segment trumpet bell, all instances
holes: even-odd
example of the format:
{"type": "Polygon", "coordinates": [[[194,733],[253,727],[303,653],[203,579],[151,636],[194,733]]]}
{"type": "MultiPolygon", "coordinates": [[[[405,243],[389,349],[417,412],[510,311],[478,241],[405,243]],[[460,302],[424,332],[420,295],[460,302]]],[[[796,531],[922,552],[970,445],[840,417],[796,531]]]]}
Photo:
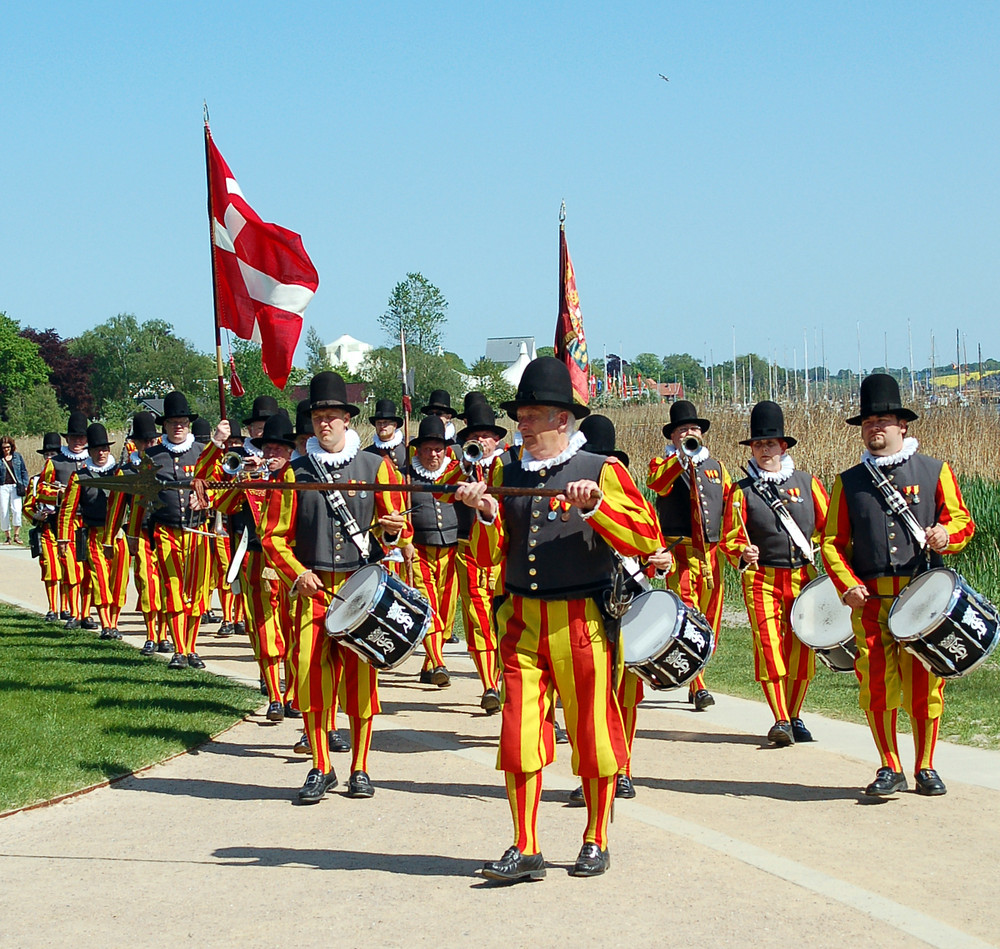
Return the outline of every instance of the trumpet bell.
{"type": "Polygon", "coordinates": [[[224,473],[230,476],[234,476],[242,472],[246,466],[246,458],[234,450],[225,454],[221,462],[221,468],[224,473]]]}
{"type": "Polygon", "coordinates": [[[704,445],[703,439],[698,435],[692,433],[684,437],[681,441],[681,450],[690,457],[698,453],[704,445]]]}

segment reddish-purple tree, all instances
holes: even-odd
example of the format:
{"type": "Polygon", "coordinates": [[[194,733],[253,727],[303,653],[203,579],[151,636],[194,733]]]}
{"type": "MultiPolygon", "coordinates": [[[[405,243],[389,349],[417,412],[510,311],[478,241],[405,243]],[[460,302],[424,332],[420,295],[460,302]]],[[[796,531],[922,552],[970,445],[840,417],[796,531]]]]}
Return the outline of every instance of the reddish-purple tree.
{"type": "Polygon", "coordinates": [[[93,357],[89,355],[81,357],[72,356],[68,351],[67,342],[52,328],[41,331],[29,327],[22,330],[20,335],[36,343],[39,347],[39,353],[51,371],[49,380],[59,401],[69,410],[80,410],[92,417],[95,411],[95,400],[91,387],[91,378],[93,370],[93,357]]]}

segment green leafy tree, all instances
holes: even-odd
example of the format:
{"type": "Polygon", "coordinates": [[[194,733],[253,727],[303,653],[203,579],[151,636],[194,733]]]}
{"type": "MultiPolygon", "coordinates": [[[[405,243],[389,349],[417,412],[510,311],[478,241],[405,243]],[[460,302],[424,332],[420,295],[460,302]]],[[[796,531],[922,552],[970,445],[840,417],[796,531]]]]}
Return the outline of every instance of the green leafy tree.
{"type": "Polygon", "coordinates": [[[483,392],[491,405],[495,409],[503,402],[512,400],[516,393],[515,387],[508,382],[503,376],[504,366],[485,357],[481,357],[469,370],[469,374],[474,380],[473,384],[478,390],[483,392]]]}
{"type": "Polygon", "coordinates": [[[322,371],[334,369],[333,365],[329,358],[323,341],[315,327],[310,326],[306,336],[307,368],[310,377],[322,371]]]}
{"type": "MultiPolygon", "coordinates": [[[[272,396],[277,400],[278,405],[287,409],[294,424],[296,405],[291,396],[293,390],[291,385],[287,385],[285,391],[276,387],[263,370],[259,345],[248,341],[236,339],[233,348],[233,356],[245,394],[241,397],[226,396],[227,416],[232,420],[240,421],[250,416],[254,399],[260,396],[272,396]]],[[[218,416],[218,403],[205,413],[214,419],[218,416]]]]}
{"type": "Polygon", "coordinates": [[[49,431],[64,432],[68,411],[59,403],[54,388],[49,384],[41,384],[28,389],[19,390],[10,395],[6,408],[6,429],[14,435],[37,435],[49,431]]]}
{"type": "Polygon", "coordinates": [[[683,382],[686,394],[693,395],[701,393],[706,390],[705,381],[705,371],[698,359],[690,354],[673,354],[663,357],[659,377],[661,382],[683,382]]]}
{"type": "Polygon", "coordinates": [[[91,386],[99,412],[103,413],[106,401],[130,402],[141,396],[160,396],[173,389],[183,391],[193,403],[206,404],[217,386],[213,360],[193,347],[191,343],[174,335],[172,326],[164,320],[152,320],[141,323],[134,314],[121,314],[82,334],[69,345],[72,356],[92,356],[95,370],[91,386]]]}
{"type": "Polygon", "coordinates": [[[435,352],[442,344],[442,329],[447,320],[446,312],[448,304],[441,291],[418,272],[407,274],[407,279],[396,285],[388,301],[387,310],[377,319],[386,333],[390,347],[399,344],[401,327],[404,332],[407,349],[420,349],[428,353],[435,352]]]}
{"type": "Polygon", "coordinates": [[[631,371],[640,373],[645,377],[656,380],[662,373],[662,361],[660,357],[650,353],[640,353],[631,360],[631,371]]]}
{"type": "MultiPolygon", "coordinates": [[[[431,391],[438,388],[445,389],[454,396],[464,392],[466,387],[459,372],[450,363],[446,356],[407,346],[407,366],[413,373],[414,381],[413,406],[415,411],[426,404],[431,391]]],[[[360,374],[368,387],[366,395],[369,399],[391,398],[399,405],[401,396],[401,359],[400,350],[397,346],[393,348],[378,348],[368,353],[360,369],[360,374]]]]}
{"type": "Polygon", "coordinates": [[[0,417],[7,419],[8,402],[16,394],[49,382],[49,368],[40,354],[38,344],[22,336],[19,323],[4,312],[0,312],[0,417]]]}
{"type": "MultiPolygon", "coordinates": [[[[540,358],[544,356],[555,356],[555,349],[551,346],[543,346],[541,347],[536,347],[536,356],[540,358]]],[[[591,366],[595,360],[590,359],[591,366]]],[[[603,366],[603,360],[601,360],[602,368],[603,366]]]]}

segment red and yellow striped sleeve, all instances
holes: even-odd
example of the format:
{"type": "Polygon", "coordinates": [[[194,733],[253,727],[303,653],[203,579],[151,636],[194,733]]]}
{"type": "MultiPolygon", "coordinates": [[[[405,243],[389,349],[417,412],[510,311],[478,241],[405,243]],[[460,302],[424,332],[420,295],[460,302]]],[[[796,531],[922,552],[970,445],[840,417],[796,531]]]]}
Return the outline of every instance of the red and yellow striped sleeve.
{"type": "Polygon", "coordinates": [[[57,521],[57,536],[60,541],[68,541],[72,539],[75,526],[76,515],[80,497],[80,482],[75,471],[70,477],[62,504],[59,510],[57,521]]]}
{"type": "Polygon", "coordinates": [[[677,478],[681,476],[684,470],[684,466],[678,452],[666,457],[656,457],[651,460],[649,466],[649,474],[647,480],[647,486],[658,495],[667,495],[677,478]]]}
{"type": "Polygon", "coordinates": [[[22,504],[22,512],[25,518],[31,522],[34,518],[35,511],[38,501],[37,492],[37,488],[39,480],[39,476],[30,477],[27,491],[22,504]]]}
{"type": "Polygon", "coordinates": [[[830,501],[824,486],[817,478],[813,475],[811,490],[814,509],[815,525],[811,540],[816,545],[820,544],[822,535],[827,519],[830,501]]]}
{"type": "Polygon", "coordinates": [[[739,567],[743,550],[751,543],[744,529],[745,515],[745,495],[738,483],[732,483],[723,510],[723,522],[720,543],[720,547],[724,555],[735,568],[739,567]]]}
{"type": "MultiPolygon", "coordinates": [[[[124,492],[109,490],[107,494],[107,504],[102,544],[106,546],[112,545],[117,534],[122,525],[126,511],[129,498],[124,492]]],[[[120,467],[115,470],[115,477],[124,477],[125,473],[120,467]]]]}
{"type": "MultiPolygon", "coordinates": [[[[376,517],[404,511],[408,508],[406,493],[399,491],[378,491],[375,498],[376,517]]],[[[398,485],[403,484],[403,477],[388,456],[383,458],[380,466],[376,474],[376,483],[382,485],[398,485]]],[[[410,518],[406,516],[406,524],[395,542],[396,546],[404,547],[411,543],[413,532],[410,518]]],[[[376,524],[376,530],[380,537],[384,536],[384,531],[376,524]]]]}
{"type": "Polygon", "coordinates": [[[57,482],[55,468],[51,459],[46,459],[39,477],[37,492],[39,503],[56,505],[59,499],[58,495],[60,489],[57,482]]]}
{"type": "Polygon", "coordinates": [[[939,514],[937,520],[948,531],[949,543],[944,552],[950,554],[959,552],[970,542],[975,530],[975,525],[962,497],[955,475],[949,465],[944,461],[936,489],[935,506],[939,514]]]}
{"type": "Polygon", "coordinates": [[[855,575],[850,566],[853,548],[850,522],[841,476],[838,475],[834,483],[822,536],[821,550],[822,560],[838,591],[842,595],[853,587],[862,585],[862,581],[855,575]]]}
{"type": "MultiPolygon", "coordinates": [[[[295,557],[292,544],[297,516],[297,492],[293,490],[277,490],[271,492],[262,514],[257,530],[268,564],[274,569],[290,588],[306,569],[295,557]]],[[[290,467],[286,467],[282,476],[283,481],[294,481],[294,473],[290,467]]]]}
{"type": "Polygon", "coordinates": [[[224,453],[214,441],[209,441],[197,458],[192,476],[193,479],[212,480],[220,480],[223,474],[221,464],[224,453]]]}
{"type": "Polygon", "coordinates": [[[654,509],[639,490],[626,467],[614,457],[609,457],[601,469],[599,486],[603,496],[597,507],[586,516],[588,523],[605,542],[621,555],[631,557],[647,556],[665,545],[654,509]]]}
{"type": "MultiPolygon", "coordinates": [[[[491,524],[482,523],[476,515],[470,533],[470,551],[475,562],[482,567],[499,565],[504,559],[506,552],[506,539],[503,528],[503,521],[505,514],[504,497],[496,497],[499,504],[499,513],[491,524]]],[[[491,486],[500,486],[503,482],[503,465],[495,464],[490,470],[488,479],[491,486]]]]}

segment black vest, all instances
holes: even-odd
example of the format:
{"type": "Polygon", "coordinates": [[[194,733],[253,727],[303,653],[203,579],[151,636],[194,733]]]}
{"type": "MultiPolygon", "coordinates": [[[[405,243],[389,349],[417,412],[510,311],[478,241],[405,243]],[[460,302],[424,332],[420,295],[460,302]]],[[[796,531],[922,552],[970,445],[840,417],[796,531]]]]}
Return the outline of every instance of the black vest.
{"type": "MultiPolygon", "coordinates": [[[[86,459],[77,461],[67,458],[61,451],[51,459],[55,474],[55,480],[64,486],[68,486],[69,480],[72,473],[79,473],[86,470],[86,459]]],[[[57,511],[61,506],[61,500],[56,503],[57,511]]]]}
{"type": "MultiPolygon", "coordinates": [[[[759,563],[766,566],[787,568],[800,567],[809,563],[782,526],[778,516],[753,487],[752,478],[744,478],[739,483],[745,498],[744,517],[750,541],[760,549],[759,563]]],[[[780,483],[770,482],[768,486],[778,494],[792,518],[808,541],[815,530],[815,513],[812,494],[812,477],[808,472],[794,470],[788,479],[780,483]]]]}
{"type": "MultiPolygon", "coordinates": [[[[711,543],[718,543],[721,535],[723,508],[723,464],[712,456],[696,466],[698,484],[702,505],[702,518],[707,541],[711,543]]],[[[656,497],[655,505],[661,529],[665,537],[691,537],[690,488],[682,475],[675,480],[667,494],[656,497]]]]}
{"type": "MultiPolygon", "coordinates": [[[[841,474],[842,488],[850,521],[852,550],[850,565],[855,574],[864,581],[881,576],[912,576],[924,561],[924,557],[910,533],[897,516],[889,512],[885,499],[876,487],[868,470],[860,464],[841,474]]],[[[900,464],[880,469],[909,503],[911,509],[921,527],[928,528],[937,521],[936,492],[942,467],[941,462],[918,452],[900,464]]],[[[932,553],[930,559],[931,567],[942,566],[941,554],[932,553]]]]}
{"type": "MultiPolygon", "coordinates": [[[[474,516],[472,509],[465,505],[445,502],[432,494],[415,492],[410,495],[411,513],[411,521],[414,532],[413,543],[424,546],[445,547],[456,546],[458,541],[458,514],[457,507],[462,507],[474,516]]],[[[427,484],[432,483],[410,469],[411,480],[417,483],[427,484]]]]}
{"type": "MultiPolygon", "coordinates": [[[[582,517],[580,508],[569,508],[567,521],[562,519],[563,512],[560,507],[551,520],[550,498],[537,495],[518,496],[509,496],[504,499],[504,526],[508,539],[505,584],[506,591],[525,597],[546,600],[578,599],[597,595],[612,586],[615,564],[611,548],[582,517]]],[[[572,458],[554,468],[547,467],[535,472],[524,471],[518,458],[503,466],[503,485],[513,487],[532,488],[539,487],[562,489],[573,481],[587,479],[598,482],[606,457],[579,450],[572,458]]]]}
{"type": "MultiPolygon", "coordinates": [[[[351,536],[331,511],[324,491],[299,491],[296,496],[297,508],[294,545],[296,558],[309,569],[344,572],[357,570],[366,563],[351,536]]],[[[351,480],[373,484],[382,463],[381,456],[359,450],[350,461],[335,468],[328,467],[334,482],[343,483],[351,480]]],[[[342,492],[348,508],[362,531],[367,530],[374,520],[375,500],[372,492],[342,492]]],[[[318,475],[315,466],[314,456],[306,455],[290,463],[297,483],[310,483],[325,480],[318,475]]],[[[371,537],[372,549],[377,552],[377,540],[371,537]]]]}
{"type": "Polygon", "coordinates": [[[400,441],[400,444],[391,449],[386,449],[380,448],[373,444],[367,446],[362,450],[368,453],[374,454],[379,457],[388,457],[398,470],[402,470],[406,462],[406,448],[404,443],[400,441]]]}
{"type": "MultiPolygon", "coordinates": [[[[190,448],[181,453],[170,452],[162,443],[154,445],[147,450],[146,455],[157,468],[156,476],[159,481],[175,481],[188,483],[192,480],[195,466],[204,446],[195,441],[190,448]]],[[[159,499],[163,502],[163,506],[149,512],[150,521],[175,528],[186,527],[199,527],[205,520],[205,512],[189,510],[189,491],[165,490],[159,493],[159,499]]]]}
{"type": "Polygon", "coordinates": [[[78,510],[86,527],[103,527],[107,512],[107,489],[86,486],[89,480],[99,477],[113,477],[119,469],[117,465],[102,474],[96,474],[88,468],[82,470],[77,473],[80,489],[78,510]]]}

